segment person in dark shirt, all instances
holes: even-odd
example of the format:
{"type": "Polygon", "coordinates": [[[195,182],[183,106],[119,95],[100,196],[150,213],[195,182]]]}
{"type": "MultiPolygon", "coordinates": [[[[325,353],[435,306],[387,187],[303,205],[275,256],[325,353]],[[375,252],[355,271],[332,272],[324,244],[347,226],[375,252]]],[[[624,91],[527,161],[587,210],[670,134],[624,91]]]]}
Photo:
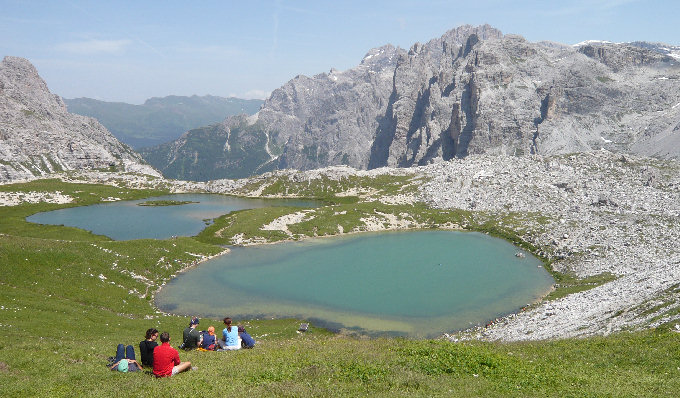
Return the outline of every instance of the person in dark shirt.
{"type": "Polygon", "coordinates": [[[189,327],[185,328],[183,332],[183,343],[181,348],[188,350],[197,349],[201,344],[202,340],[202,336],[200,332],[196,328],[199,323],[199,319],[193,316],[190,322],[189,327]]]}
{"type": "Polygon", "coordinates": [[[213,351],[217,348],[216,343],[216,339],[215,330],[214,326],[210,326],[207,332],[206,333],[202,333],[203,337],[202,341],[201,346],[203,349],[213,351]]]}
{"type": "Polygon", "coordinates": [[[242,348],[252,348],[255,346],[256,342],[246,331],[244,326],[240,325],[238,325],[238,332],[240,339],[241,337],[241,342],[242,348]]]}
{"type": "Polygon", "coordinates": [[[158,330],[154,328],[151,328],[146,331],[145,339],[139,343],[141,359],[142,365],[152,367],[153,365],[153,354],[154,348],[158,345],[156,341],[158,337],[158,330]]]}

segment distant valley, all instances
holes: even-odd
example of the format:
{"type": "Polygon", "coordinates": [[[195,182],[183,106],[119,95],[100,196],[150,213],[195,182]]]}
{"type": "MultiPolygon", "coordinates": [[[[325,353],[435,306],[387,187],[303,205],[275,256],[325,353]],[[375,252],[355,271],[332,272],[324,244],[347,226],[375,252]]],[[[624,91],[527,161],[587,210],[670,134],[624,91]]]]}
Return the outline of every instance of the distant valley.
{"type": "Polygon", "coordinates": [[[120,141],[136,149],[162,144],[177,139],[180,135],[188,130],[220,122],[230,116],[241,114],[255,114],[262,104],[262,100],[248,100],[231,97],[227,98],[216,96],[170,96],[149,98],[142,106],[119,102],[109,102],[88,98],[64,99],[69,112],[95,118],[109,130],[120,141]]]}

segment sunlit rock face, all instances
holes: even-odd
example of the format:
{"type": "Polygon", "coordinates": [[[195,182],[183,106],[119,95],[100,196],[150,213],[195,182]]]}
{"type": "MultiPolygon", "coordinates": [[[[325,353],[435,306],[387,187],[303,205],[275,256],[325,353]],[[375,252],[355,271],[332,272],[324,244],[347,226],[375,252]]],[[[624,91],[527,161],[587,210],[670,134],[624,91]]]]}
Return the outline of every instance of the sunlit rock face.
{"type": "Polygon", "coordinates": [[[47,86],[31,63],[25,59],[7,56],[0,64],[0,181],[8,181],[20,179],[28,179],[58,171],[80,169],[112,168],[157,174],[153,169],[144,163],[139,155],[121,143],[94,119],[68,113],[65,105],[60,97],[50,92],[47,86]]]}
{"type": "Polygon", "coordinates": [[[243,174],[255,174],[274,169],[292,168],[302,170],[344,164],[361,169],[370,169],[384,166],[407,167],[476,154],[547,155],[606,149],[612,151],[662,157],[679,157],[680,148],[680,48],[661,44],[585,42],[573,46],[549,42],[532,43],[517,35],[506,35],[487,25],[475,27],[462,26],[424,44],[416,43],[408,51],[388,45],[369,51],[359,65],[346,71],[332,70],[312,77],[297,76],[272,93],[258,113],[250,118],[231,118],[209,131],[203,129],[189,132],[179,140],[162,148],[154,166],[170,172],[169,177],[191,179],[209,167],[224,168],[226,175],[235,166],[243,174]]]}

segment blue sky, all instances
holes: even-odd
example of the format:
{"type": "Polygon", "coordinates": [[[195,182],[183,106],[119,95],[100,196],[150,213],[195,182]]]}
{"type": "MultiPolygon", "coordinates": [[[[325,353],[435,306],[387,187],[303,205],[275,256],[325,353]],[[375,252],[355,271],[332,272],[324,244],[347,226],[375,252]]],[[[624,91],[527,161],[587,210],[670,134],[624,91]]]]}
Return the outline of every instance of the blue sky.
{"type": "Polygon", "coordinates": [[[0,57],[11,55],[25,57],[34,64],[52,92],[67,98],[89,97],[110,101],[140,103],[152,96],[207,94],[260,99],[298,74],[312,75],[334,69],[344,70],[357,65],[369,49],[389,43],[408,49],[414,42],[426,42],[459,25],[488,23],[506,33],[520,34],[530,41],[548,40],[571,44],[590,39],[621,41],[647,40],[680,45],[680,0],[509,1],[505,0],[429,1],[287,1],[283,0],[215,1],[40,1],[0,0],[0,57]]]}

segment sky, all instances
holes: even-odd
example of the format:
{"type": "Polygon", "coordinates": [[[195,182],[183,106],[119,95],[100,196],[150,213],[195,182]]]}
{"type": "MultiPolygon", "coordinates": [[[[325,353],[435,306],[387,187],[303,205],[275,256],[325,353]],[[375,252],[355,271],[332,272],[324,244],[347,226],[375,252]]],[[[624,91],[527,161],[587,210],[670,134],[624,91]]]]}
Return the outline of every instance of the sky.
{"type": "Polygon", "coordinates": [[[423,43],[463,24],[479,25],[487,23],[505,33],[518,34],[533,42],[545,40],[571,44],[593,39],[620,42],[641,40],[680,45],[680,0],[592,0],[554,1],[550,0],[382,1],[322,1],[251,0],[245,1],[84,1],[0,0],[0,58],[9,55],[27,58],[38,70],[52,92],[66,98],[83,97],[140,104],[149,98],[171,95],[213,95],[244,98],[266,98],[270,92],[299,74],[310,76],[332,69],[345,70],[357,65],[369,50],[389,43],[407,49],[417,42],[423,43]]]}

